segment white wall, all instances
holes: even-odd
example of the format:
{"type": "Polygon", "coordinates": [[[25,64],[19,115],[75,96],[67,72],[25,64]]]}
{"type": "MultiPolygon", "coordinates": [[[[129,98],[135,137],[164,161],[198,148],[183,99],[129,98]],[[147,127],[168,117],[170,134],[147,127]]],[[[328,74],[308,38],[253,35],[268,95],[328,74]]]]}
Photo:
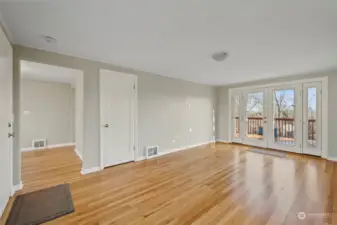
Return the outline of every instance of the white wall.
{"type": "Polygon", "coordinates": [[[213,132],[213,109],[215,109],[215,93],[214,88],[173,79],[168,79],[158,76],[142,77],[138,81],[138,121],[139,127],[138,131],[139,139],[139,156],[144,156],[144,150],[145,146],[159,145],[159,152],[165,152],[177,148],[207,142],[212,140],[213,132]]]}
{"type": "MultiPolygon", "coordinates": [[[[210,86],[195,84],[195,83],[164,77],[159,75],[123,68],[108,64],[63,55],[14,45],[14,98],[16,102],[21,100],[17,87],[20,86],[20,80],[17,79],[20,73],[18,66],[20,60],[30,61],[80,70],[84,71],[83,84],[83,152],[83,168],[85,169],[99,166],[100,162],[100,156],[99,152],[100,146],[99,142],[100,138],[99,108],[99,70],[104,69],[133,74],[138,77],[138,129],[139,135],[138,142],[139,156],[144,155],[144,149],[146,145],[159,144],[162,151],[169,150],[173,148],[210,141],[213,134],[212,127],[212,111],[215,107],[215,88],[210,86]],[[188,103],[191,103],[191,110],[188,111],[188,103]],[[189,133],[189,128],[192,128],[192,133],[189,133]]],[[[15,181],[19,183],[20,177],[20,155],[16,153],[15,166],[15,181]]],[[[15,106],[15,115],[19,106],[15,106]]],[[[20,123],[14,128],[19,129],[20,123]]]]}
{"type": "Polygon", "coordinates": [[[229,141],[229,137],[228,128],[230,125],[228,117],[229,117],[229,88],[227,87],[217,87],[216,91],[217,101],[217,116],[216,133],[216,137],[217,141],[222,141],[226,142],[229,141]]]}
{"type": "Polygon", "coordinates": [[[32,144],[32,140],[41,139],[47,139],[47,144],[51,145],[67,143],[73,143],[74,141],[73,133],[74,125],[74,116],[73,109],[74,100],[73,91],[71,85],[66,83],[46,82],[26,79],[22,79],[21,86],[22,95],[21,98],[21,107],[22,111],[21,118],[21,131],[20,144],[21,148],[29,148],[32,144]]]}

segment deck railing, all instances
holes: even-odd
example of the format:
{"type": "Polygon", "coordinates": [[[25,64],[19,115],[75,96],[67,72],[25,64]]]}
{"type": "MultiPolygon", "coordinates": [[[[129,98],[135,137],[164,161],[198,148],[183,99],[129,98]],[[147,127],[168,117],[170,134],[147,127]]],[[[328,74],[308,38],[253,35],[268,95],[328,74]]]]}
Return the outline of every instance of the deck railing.
{"type": "MultiPolygon", "coordinates": [[[[294,139],[295,137],[295,119],[293,118],[274,118],[274,137],[278,139],[283,138],[290,139],[294,139]]],[[[264,131],[263,130],[263,117],[248,117],[248,125],[247,129],[248,135],[263,135],[264,131]]],[[[309,119],[308,122],[308,141],[312,141],[316,140],[316,120],[314,119],[309,119]]],[[[235,117],[235,130],[236,134],[240,134],[240,124],[239,117],[235,117]]]]}

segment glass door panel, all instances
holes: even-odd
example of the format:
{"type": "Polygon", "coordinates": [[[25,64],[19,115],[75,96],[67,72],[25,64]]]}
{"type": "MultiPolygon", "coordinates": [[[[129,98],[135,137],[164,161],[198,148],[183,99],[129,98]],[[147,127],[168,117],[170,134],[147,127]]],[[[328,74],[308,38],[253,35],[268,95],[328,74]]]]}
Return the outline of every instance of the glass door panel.
{"type": "Polygon", "coordinates": [[[268,123],[270,129],[268,129],[271,134],[269,137],[269,147],[286,151],[297,152],[302,152],[301,147],[302,117],[301,108],[301,85],[291,85],[293,86],[288,86],[273,88],[269,88],[268,92],[271,97],[269,103],[269,119],[268,123]]]}
{"type": "Polygon", "coordinates": [[[241,92],[235,93],[235,91],[232,95],[231,103],[232,117],[231,128],[232,126],[231,132],[232,138],[232,142],[240,143],[242,142],[241,137],[241,131],[240,133],[241,127],[240,129],[241,123],[241,92]]]}
{"type": "Polygon", "coordinates": [[[296,125],[295,120],[296,120],[295,113],[295,89],[284,89],[282,90],[277,90],[273,91],[273,139],[274,143],[285,145],[295,145],[296,143],[295,129],[296,125]]]}
{"type": "Polygon", "coordinates": [[[244,143],[256,146],[267,147],[266,136],[266,121],[267,123],[266,116],[266,109],[265,105],[266,101],[265,100],[266,96],[265,93],[265,89],[259,89],[245,92],[245,117],[244,132],[245,130],[244,137],[244,143]]]}
{"type": "Polygon", "coordinates": [[[321,83],[310,83],[303,85],[303,153],[308,154],[320,156],[321,154],[321,99],[320,95],[321,89],[321,83]]]}

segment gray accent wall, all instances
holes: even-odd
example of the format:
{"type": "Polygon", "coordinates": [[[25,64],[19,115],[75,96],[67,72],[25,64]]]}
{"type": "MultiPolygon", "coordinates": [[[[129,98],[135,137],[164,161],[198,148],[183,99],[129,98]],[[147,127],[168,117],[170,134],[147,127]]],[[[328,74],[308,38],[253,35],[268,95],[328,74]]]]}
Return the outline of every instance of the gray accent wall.
{"type": "MultiPolygon", "coordinates": [[[[84,117],[83,130],[83,168],[86,169],[99,166],[100,159],[99,148],[100,150],[99,91],[99,69],[105,69],[137,75],[138,81],[138,156],[144,156],[144,149],[146,145],[159,145],[160,151],[166,151],[178,148],[211,141],[215,134],[213,130],[213,110],[215,110],[216,102],[215,88],[213,87],[161,76],[160,75],[123,68],[107,64],[63,55],[14,45],[14,100],[15,104],[14,109],[14,115],[18,116],[20,109],[20,76],[19,61],[23,60],[76,69],[84,71],[83,88],[84,92],[83,97],[84,117]]],[[[14,184],[18,184],[21,179],[20,169],[21,157],[19,151],[20,147],[19,143],[15,143],[14,156],[14,184]]],[[[14,129],[19,133],[18,123],[16,123],[14,129]]]]}
{"type": "Polygon", "coordinates": [[[73,90],[70,84],[63,83],[39,81],[28,79],[22,79],[21,82],[21,129],[20,144],[21,148],[28,148],[32,147],[32,140],[43,139],[47,139],[47,145],[52,145],[70,143],[74,143],[74,96],[73,90]]]}
{"type": "Polygon", "coordinates": [[[337,70],[328,70],[330,71],[318,72],[309,74],[305,74],[274,79],[263,80],[251,82],[228,86],[216,88],[217,102],[217,110],[218,108],[217,117],[217,130],[216,139],[218,140],[229,141],[229,135],[228,127],[230,126],[229,115],[229,89],[232,88],[260,85],[264,85],[269,83],[284,82],[295,80],[305,79],[319,77],[328,77],[328,156],[337,158],[337,138],[335,137],[337,133],[337,93],[337,70]]]}

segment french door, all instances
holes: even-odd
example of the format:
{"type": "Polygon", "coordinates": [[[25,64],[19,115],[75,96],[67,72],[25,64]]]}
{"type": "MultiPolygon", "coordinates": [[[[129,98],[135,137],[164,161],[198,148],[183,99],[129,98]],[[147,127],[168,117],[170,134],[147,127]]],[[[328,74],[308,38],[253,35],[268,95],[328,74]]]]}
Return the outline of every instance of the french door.
{"type": "Polygon", "coordinates": [[[268,91],[268,96],[270,96],[269,106],[268,125],[268,130],[270,133],[268,143],[269,148],[277,149],[291,152],[302,153],[302,87],[301,83],[295,85],[291,85],[269,88],[268,91]]]}
{"type": "Polygon", "coordinates": [[[321,86],[321,82],[315,82],[313,83],[308,83],[303,85],[303,153],[312,155],[321,156],[322,152],[322,109],[322,101],[321,92],[322,94],[321,86]]]}
{"type": "Polygon", "coordinates": [[[231,101],[231,130],[232,142],[238,143],[242,143],[242,137],[241,132],[243,127],[241,127],[242,121],[243,123],[242,109],[241,105],[242,103],[242,93],[240,92],[232,92],[231,101]]]}
{"type": "Polygon", "coordinates": [[[244,117],[243,126],[243,143],[249,145],[264,147],[267,147],[267,142],[268,132],[266,132],[267,124],[267,114],[268,110],[266,106],[267,101],[266,88],[256,89],[245,91],[243,93],[243,100],[244,110],[243,119],[244,117]]]}
{"type": "Polygon", "coordinates": [[[248,89],[231,93],[231,122],[232,142],[236,142],[259,147],[266,147],[279,150],[320,156],[322,147],[322,111],[321,82],[312,82],[310,83],[301,83],[289,85],[284,85],[255,89],[248,89]]]}

